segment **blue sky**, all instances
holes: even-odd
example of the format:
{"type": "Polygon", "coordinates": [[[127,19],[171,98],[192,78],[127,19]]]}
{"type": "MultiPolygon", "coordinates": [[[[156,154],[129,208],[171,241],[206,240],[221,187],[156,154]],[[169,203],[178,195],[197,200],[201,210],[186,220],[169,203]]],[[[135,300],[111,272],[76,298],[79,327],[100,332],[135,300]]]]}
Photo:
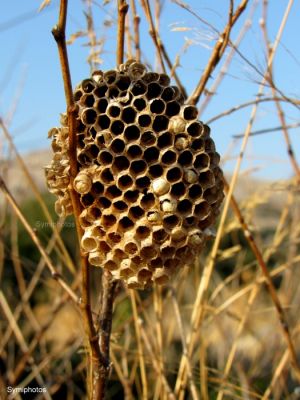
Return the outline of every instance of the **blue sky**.
{"type": "MultiPolygon", "coordinates": [[[[39,1],[29,0],[12,0],[1,5],[0,29],[1,63],[0,76],[0,116],[9,122],[9,127],[18,148],[22,153],[50,146],[46,136],[49,129],[59,123],[59,113],[65,110],[63,87],[60,72],[56,45],[51,35],[51,29],[57,20],[59,1],[53,0],[51,6],[38,13],[39,1]]],[[[181,65],[178,72],[189,93],[193,90],[208,59],[216,38],[216,33],[194,16],[181,8],[170,0],[165,0],[160,27],[161,36],[173,61],[188,40],[191,44],[181,58],[181,65]]],[[[256,176],[271,179],[289,178],[293,173],[286,154],[286,148],[281,131],[250,138],[242,168],[246,171],[253,168],[256,176]]],[[[229,108],[253,99],[258,89],[257,83],[262,77],[241,58],[235,55],[229,71],[211,102],[200,118],[206,121],[229,108]]],[[[278,86],[286,95],[299,99],[300,48],[298,43],[300,35],[300,2],[294,2],[274,63],[275,80],[278,86]]],[[[246,108],[211,124],[212,134],[227,170],[232,170],[241,142],[233,142],[233,135],[241,133],[245,130],[252,108],[246,108]]],[[[113,69],[115,62],[115,20],[116,16],[115,1],[110,1],[106,6],[102,0],[94,4],[94,14],[97,34],[106,38],[101,69],[113,69]],[[104,27],[104,20],[112,20],[111,28],[104,27]]],[[[241,44],[240,49],[243,55],[262,72],[266,64],[264,47],[259,22],[261,15],[261,1],[252,18],[252,24],[241,44]]],[[[196,13],[220,31],[226,22],[229,0],[194,0],[186,2],[196,13]]],[[[69,54],[73,86],[81,80],[89,76],[89,67],[86,61],[89,49],[85,46],[86,38],[82,38],[75,41],[69,48],[69,54]]],[[[68,35],[86,28],[86,21],[83,12],[83,0],[69,0],[68,35]]],[[[269,102],[259,107],[257,118],[254,125],[254,130],[280,126],[274,105],[269,102]]],[[[270,40],[274,40],[288,1],[270,0],[268,26],[270,40]]],[[[155,66],[154,60],[155,54],[152,42],[149,37],[147,23],[138,7],[141,17],[141,42],[144,58],[155,66]]],[[[296,123],[299,119],[299,110],[289,105],[284,105],[288,124],[296,123]]],[[[231,38],[234,42],[247,18],[254,1],[250,0],[248,9],[233,30],[231,38]]],[[[299,128],[289,130],[295,152],[300,148],[299,128]]],[[[221,65],[213,74],[208,86],[210,87],[221,65]]],[[[269,94],[270,90],[266,88],[265,93],[269,94]]]]}

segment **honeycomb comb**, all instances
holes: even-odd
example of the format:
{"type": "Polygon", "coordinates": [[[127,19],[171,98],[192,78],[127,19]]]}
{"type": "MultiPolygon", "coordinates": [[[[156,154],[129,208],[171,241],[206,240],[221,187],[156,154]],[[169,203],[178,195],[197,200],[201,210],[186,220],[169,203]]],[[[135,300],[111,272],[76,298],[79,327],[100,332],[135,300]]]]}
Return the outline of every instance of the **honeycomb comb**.
{"type": "MultiPolygon", "coordinates": [[[[129,288],[146,288],[154,283],[165,284],[187,261],[191,264],[203,247],[208,235],[206,230],[214,223],[224,196],[223,191],[222,171],[219,167],[220,158],[217,152],[208,127],[198,120],[196,107],[184,104],[184,99],[177,87],[171,85],[168,75],[147,71],[143,64],[130,60],[115,70],[105,72],[97,71],[92,77],[81,82],[75,89],[74,98],[78,108],[77,129],[77,157],[79,172],[74,181],[74,189],[78,192],[83,210],[80,216],[80,223],[84,231],[81,242],[82,250],[88,254],[90,264],[108,270],[115,279],[123,279],[129,288]]],[[[68,143],[68,131],[66,117],[62,115],[62,128],[53,128],[50,133],[54,155],[51,165],[45,169],[50,191],[59,197],[54,208],[59,215],[67,215],[73,212],[68,189],[69,182],[68,143]]]]}

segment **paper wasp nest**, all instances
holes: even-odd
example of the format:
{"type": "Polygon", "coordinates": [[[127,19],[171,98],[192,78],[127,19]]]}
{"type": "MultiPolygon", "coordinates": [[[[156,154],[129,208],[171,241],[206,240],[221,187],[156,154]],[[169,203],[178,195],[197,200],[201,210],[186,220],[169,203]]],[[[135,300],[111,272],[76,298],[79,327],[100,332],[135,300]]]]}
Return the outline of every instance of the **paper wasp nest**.
{"type": "MultiPolygon", "coordinates": [[[[130,288],[143,288],[155,282],[163,285],[181,267],[192,262],[204,245],[207,235],[207,229],[216,220],[223,197],[222,173],[218,165],[220,158],[210,137],[210,128],[197,120],[197,110],[194,106],[184,105],[184,100],[176,86],[171,86],[168,75],[146,71],[144,65],[130,60],[118,69],[106,72],[96,71],[91,79],[84,80],[77,86],[74,95],[78,108],[77,131],[77,156],[79,171],[74,183],[74,189],[79,193],[83,210],[80,217],[80,223],[84,231],[81,243],[82,248],[88,255],[90,264],[109,270],[114,278],[124,280],[130,288]]],[[[54,156],[52,163],[46,170],[49,190],[57,195],[56,210],[61,216],[73,212],[68,191],[69,178],[67,122],[63,114],[61,128],[54,128],[49,133],[53,138],[52,145],[54,156]]]]}

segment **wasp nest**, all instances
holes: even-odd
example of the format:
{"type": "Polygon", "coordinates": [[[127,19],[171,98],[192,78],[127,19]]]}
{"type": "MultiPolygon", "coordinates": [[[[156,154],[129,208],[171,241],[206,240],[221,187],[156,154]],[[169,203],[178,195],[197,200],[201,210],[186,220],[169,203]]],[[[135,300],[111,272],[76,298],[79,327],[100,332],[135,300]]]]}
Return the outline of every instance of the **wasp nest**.
{"type": "MultiPolygon", "coordinates": [[[[83,210],[80,216],[80,223],[84,231],[81,243],[82,248],[88,255],[90,264],[101,267],[111,272],[113,278],[124,280],[130,288],[143,288],[155,282],[163,284],[181,267],[192,262],[203,246],[207,236],[207,228],[214,222],[223,198],[222,172],[219,167],[219,156],[210,135],[209,127],[197,120],[197,110],[194,106],[184,105],[184,99],[176,86],[171,86],[168,75],[147,71],[144,65],[130,60],[118,69],[106,72],[96,71],[91,79],[84,80],[77,86],[74,95],[78,108],[77,131],[77,156],[79,171],[74,183],[74,188],[79,194],[83,210]]],[[[73,212],[68,191],[69,180],[68,145],[68,130],[65,116],[62,115],[62,128],[55,128],[50,131],[54,156],[52,163],[46,170],[49,190],[57,195],[56,210],[61,216],[73,212]]]]}

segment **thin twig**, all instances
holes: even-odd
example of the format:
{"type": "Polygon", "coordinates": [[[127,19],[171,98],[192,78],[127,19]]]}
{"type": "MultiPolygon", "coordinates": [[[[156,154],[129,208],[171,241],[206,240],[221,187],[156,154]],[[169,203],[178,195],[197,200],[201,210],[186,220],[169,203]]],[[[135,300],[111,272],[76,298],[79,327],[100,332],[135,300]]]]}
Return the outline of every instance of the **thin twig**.
{"type": "MultiPolygon", "coordinates": [[[[73,183],[78,171],[78,167],[76,153],[77,149],[76,130],[76,109],[73,95],[70,71],[67,51],[65,34],[66,26],[68,0],[61,0],[58,24],[52,30],[53,35],[57,43],[58,49],[67,107],[69,135],[69,145],[70,181],[69,190],[72,203],[77,232],[78,240],[80,242],[83,232],[79,222],[79,218],[81,211],[81,205],[78,195],[73,188],[73,183]]],[[[87,256],[82,253],[80,255],[82,278],[82,297],[81,306],[85,328],[89,343],[89,352],[91,360],[88,381],[88,388],[91,398],[96,400],[104,398],[104,390],[105,384],[101,381],[101,377],[99,373],[99,369],[101,365],[101,354],[92,314],[90,299],[90,274],[87,256]]]]}
{"type": "Polygon", "coordinates": [[[137,15],[135,0],[130,0],[130,2],[132,13],[133,22],[134,36],[135,54],[135,58],[139,63],[141,59],[140,37],[139,30],[140,18],[138,14],[137,15]]]}
{"type": "Polygon", "coordinates": [[[72,300],[78,303],[78,299],[76,295],[73,291],[57,271],[48,255],[45,250],[39,239],[30,225],[26,219],[14,198],[7,187],[1,176],[0,177],[0,188],[3,192],[10,205],[27,231],[32,240],[37,247],[40,253],[44,259],[53,279],[56,280],[63,289],[63,290],[67,292],[72,300]]]}
{"type": "Polygon", "coordinates": [[[205,88],[206,84],[210,77],[212,73],[222,58],[222,57],[229,42],[230,34],[232,28],[243,12],[248,4],[248,0],[243,0],[238,7],[234,14],[230,12],[229,21],[224,30],[220,36],[216,44],[209,60],[206,66],[203,74],[197,86],[191,95],[188,100],[189,103],[195,105],[198,101],[205,88]]]}
{"type": "Polygon", "coordinates": [[[117,65],[119,65],[123,63],[124,57],[124,47],[125,27],[125,20],[128,9],[128,5],[126,1],[127,0],[118,0],[118,20],[117,41],[117,65]]]}

